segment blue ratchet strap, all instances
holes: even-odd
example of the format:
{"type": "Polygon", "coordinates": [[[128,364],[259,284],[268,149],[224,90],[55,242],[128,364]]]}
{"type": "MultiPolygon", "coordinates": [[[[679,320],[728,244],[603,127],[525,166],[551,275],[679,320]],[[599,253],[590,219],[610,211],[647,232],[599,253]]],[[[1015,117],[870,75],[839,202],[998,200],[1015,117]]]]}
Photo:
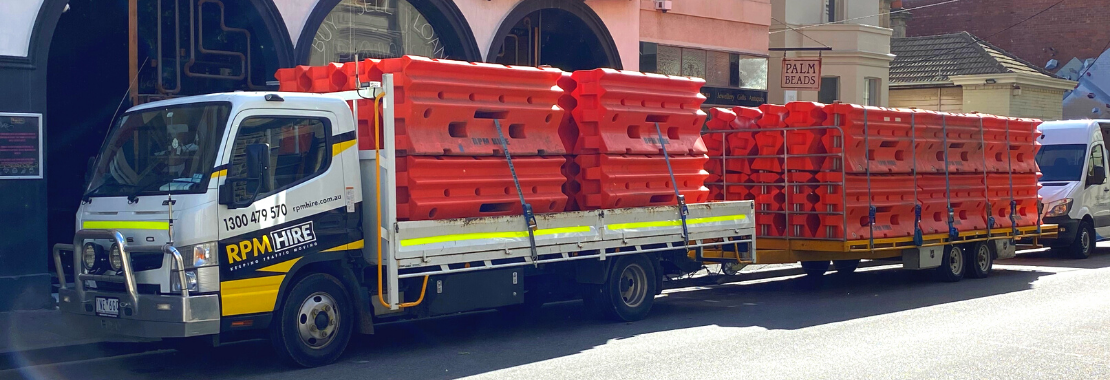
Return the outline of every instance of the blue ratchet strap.
{"type": "Polygon", "coordinates": [[[948,155],[949,145],[947,139],[946,115],[942,113],[942,126],[944,155],[944,168],[946,184],[946,196],[948,217],[949,237],[954,240],[958,237],[958,231],[954,225],[954,210],[951,204],[951,191],[949,169],[949,153],[948,155]]]}
{"type": "Polygon", "coordinates": [[[980,150],[984,151],[983,156],[983,165],[984,197],[985,199],[987,227],[987,236],[989,239],[992,235],[992,230],[995,226],[995,219],[993,215],[993,209],[990,200],[989,192],[987,189],[987,162],[985,150],[986,145],[985,142],[985,135],[983,117],[980,114],[980,131],[979,129],[980,137],[980,150]]]}
{"type": "MultiPolygon", "coordinates": [[[[868,191],[869,215],[869,221],[868,225],[869,229],[869,247],[874,249],[874,225],[876,221],[877,208],[872,204],[873,198],[871,191],[870,161],[871,162],[869,139],[868,108],[864,107],[863,115],[864,121],[865,155],[867,187],[868,191]]],[[[845,178],[841,180],[847,181],[847,179],[845,178]]]]}
{"type": "Polygon", "coordinates": [[[911,143],[912,160],[913,164],[911,170],[914,180],[914,197],[913,199],[915,204],[914,211],[914,230],[913,243],[919,247],[923,245],[923,232],[920,225],[922,214],[922,208],[918,198],[918,187],[917,180],[918,180],[916,156],[916,141],[912,141],[916,139],[916,113],[911,113],[911,143]]]}
{"type": "Polygon", "coordinates": [[[519,179],[516,173],[508,147],[508,141],[504,136],[499,120],[495,119],[493,121],[498,133],[500,142],[511,173],[513,178],[515,187],[521,203],[527,231],[529,235],[531,258],[534,265],[537,265],[538,255],[535,234],[535,230],[539,227],[535,217],[532,206],[525,201],[519,179]]]}
{"type": "Polygon", "coordinates": [[[676,196],[677,204],[679,208],[679,214],[681,219],[683,243],[684,246],[688,245],[689,239],[689,234],[688,230],[687,219],[689,212],[688,207],[685,202],[684,196],[681,195],[677,187],[677,181],[676,181],[672,166],[669,160],[669,155],[666,148],[666,141],[662,133],[658,121],[654,124],[655,126],[659,141],[667,166],[671,181],[672,187],[676,196]]]}

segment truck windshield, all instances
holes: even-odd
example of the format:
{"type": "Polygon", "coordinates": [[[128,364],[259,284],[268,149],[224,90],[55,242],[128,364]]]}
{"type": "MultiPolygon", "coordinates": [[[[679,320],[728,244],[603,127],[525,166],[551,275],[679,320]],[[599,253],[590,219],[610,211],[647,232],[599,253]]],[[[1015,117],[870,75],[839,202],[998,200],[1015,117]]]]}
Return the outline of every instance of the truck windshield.
{"type": "Polygon", "coordinates": [[[1036,161],[1043,175],[1040,182],[1064,181],[1080,181],[1087,147],[1085,144],[1060,144],[1058,145],[1045,145],[1041,147],[1036,156],[1036,161]]]}
{"type": "Polygon", "coordinates": [[[229,116],[231,104],[222,102],[169,106],[126,113],[114,124],[96,162],[85,196],[135,196],[143,194],[203,192],[215,160],[216,150],[229,116]]]}

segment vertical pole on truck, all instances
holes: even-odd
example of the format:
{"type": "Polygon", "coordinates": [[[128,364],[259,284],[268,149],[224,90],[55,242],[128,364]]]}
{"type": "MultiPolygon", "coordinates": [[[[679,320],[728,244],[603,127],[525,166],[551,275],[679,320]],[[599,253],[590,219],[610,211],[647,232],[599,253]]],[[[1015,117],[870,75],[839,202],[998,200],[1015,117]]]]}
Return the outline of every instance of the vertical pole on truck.
{"type": "Polygon", "coordinates": [[[943,145],[943,156],[944,160],[943,165],[945,175],[946,191],[946,201],[947,205],[949,237],[953,240],[958,237],[958,232],[954,225],[954,210],[952,207],[951,196],[949,161],[949,147],[947,139],[947,135],[946,114],[941,113],[942,121],[943,145]]]}
{"type": "Polygon", "coordinates": [[[869,206],[868,210],[869,243],[869,247],[873,249],[874,247],[874,225],[876,221],[877,214],[877,210],[873,203],[873,198],[871,190],[871,181],[870,164],[871,160],[869,140],[868,106],[863,107],[864,124],[865,154],[866,176],[868,195],[868,202],[869,206]]]}
{"type": "Polygon", "coordinates": [[[687,223],[687,217],[689,212],[683,196],[679,192],[673,170],[666,147],[666,142],[657,121],[654,124],[662,151],[667,165],[672,187],[676,196],[676,198],[682,229],[683,245],[686,246],[689,241],[689,235],[687,223]]]}
{"type": "MultiPolygon", "coordinates": [[[[386,93],[384,100],[382,139],[380,139],[383,162],[386,172],[384,188],[386,196],[386,223],[382,226],[387,240],[386,260],[389,264],[386,269],[388,284],[388,303],[391,309],[397,309],[400,302],[399,295],[399,277],[396,259],[397,244],[394,227],[397,221],[396,153],[395,132],[395,116],[394,79],[393,74],[383,74],[382,85],[386,93]]],[[[425,277],[425,287],[427,279],[425,277]]]]}
{"type": "Polygon", "coordinates": [[[985,137],[984,124],[982,115],[979,115],[980,150],[983,151],[983,169],[984,193],[986,212],[987,234],[988,240],[992,235],[991,231],[995,225],[995,220],[993,216],[993,210],[990,201],[989,191],[987,189],[987,162],[985,150],[985,137]]]}
{"type": "Polygon", "coordinates": [[[911,146],[912,166],[911,171],[913,178],[914,195],[913,199],[915,204],[914,211],[914,232],[913,241],[915,245],[919,247],[923,245],[923,232],[921,228],[922,207],[918,197],[918,178],[916,152],[916,111],[911,114],[911,146]]]}
{"type": "MultiPolygon", "coordinates": [[[[1016,218],[1016,201],[1013,194],[1013,183],[1012,160],[1012,155],[1010,143],[1010,119],[1008,117],[1006,123],[1006,135],[1008,174],[1010,201],[1010,213],[1009,217],[1011,222],[1011,232],[1016,239],[1018,232],[1016,218]]],[[[1037,233],[1040,234],[1041,216],[1041,211],[1038,207],[1037,214],[1037,233]]]]}
{"type": "Polygon", "coordinates": [[[498,119],[493,119],[507,163],[511,173],[522,208],[525,223],[525,227],[529,236],[531,254],[531,258],[534,265],[538,266],[538,255],[534,231],[536,230],[538,225],[531,205],[527,203],[523,194],[519,179],[516,173],[508,147],[508,141],[505,137],[500,123],[498,119]]]}

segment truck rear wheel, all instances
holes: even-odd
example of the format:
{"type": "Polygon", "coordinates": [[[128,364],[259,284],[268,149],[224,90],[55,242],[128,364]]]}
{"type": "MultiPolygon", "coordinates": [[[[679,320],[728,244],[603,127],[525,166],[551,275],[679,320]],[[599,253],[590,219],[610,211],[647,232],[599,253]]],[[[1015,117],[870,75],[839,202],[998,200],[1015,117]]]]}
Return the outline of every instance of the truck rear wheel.
{"type": "Polygon", "coordinates": [[[993,266],[993,253],[990,248],[992,242],[984,241],[975,244],[970,252],[966,254],[968,268],[967,275],[970,278],[984,278],[989,276],[993,266]]]}
{"type": "Polygon", "coordinates": [[[615,261],[604,284],[600,286],[587,302],[590,307],[598,308],[606,317],[619,321],[636,321],[645,318],[652,307],[657,290],[657,283],[655,267],[646,256],[634,254],[619,257],[615,261]]]}
{"type": "Polygon", "coordinates": [[[300,279],[291,289],[283,303],[283,307],[276,313],[274,323],[271,324],[271,339],[277,354],[287,361],[305,367],[315,367],[331,363],[341,355],[349,341],[356,318],[352,306],[340,281],[331,275],[320,273],[314,273],[300,279]]]}
{"type": "Polygon", "coordinates": [[[829,270],[830,266],[830,261],[803,261],[800,263],[807,276],[812,277],[818,277],[822,276],[829,270]]]}
{"type": "Polygon", "coordinates": [[[966,265],[966,259],[963,253],[963,249],[956,245],[949,245],[944,248],[944,252],[941,264],[936,270],[937,279],[944,282],[958,282],[963,278],[966,265]]]}

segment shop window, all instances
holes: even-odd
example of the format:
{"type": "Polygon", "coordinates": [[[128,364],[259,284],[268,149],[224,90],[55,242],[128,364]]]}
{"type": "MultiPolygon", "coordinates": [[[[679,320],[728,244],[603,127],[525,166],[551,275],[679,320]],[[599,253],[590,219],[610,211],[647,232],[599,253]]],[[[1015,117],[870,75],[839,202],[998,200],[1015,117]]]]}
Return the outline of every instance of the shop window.
{"type": "Polygon", "coordinates": [[[706,87],[727,87],[760,90],[767,90],[767,61],[766,57],[746,56],[740,54],[691,48],[685,48],[663,45],[647,42],[640,42],[640,70],[644,72],[653,72],[662,74],[700,77],[706,79],[706,87]]]}
{"type": "MultiPolygon", "coordinates": [[[[243,121],[234,143],[228,173],[229,178],[245,178],[247,174],[246,161],[246,146],[254,144],[263,144],[269,147],[270,155],[268,181],[261,184],[258,197],[262,198],[269,194],[289,188],[326,171],[330,163],[330,154],[327,142],[328,133],[327,120],[316,118],[282,117],[251,117],[243,121]]],[[[242,186],[260,186],[256,183],[236,182],[242,186]]],[[[234,193],[240,194],[240,189],[235,189],[234,193]]]]}
{"type": "Polygon", "coordinates": [[[706,78],[706,69],[707,51],[699,49],[682,48],[682,74],[680,75],[701,78],[706,78]]]}
{"type": "Polygon", "coordinates": [[[707,55],[706,68],[706,85],[717,87],[726,87],[730,86],[731,78],[731,54],[725,52],[709,51],[707,55]]]}
{"type": "Polygon", "coordinates": [[[865,78],[864,95],[864,104],[871,106],[880,106],[881,82],[881,78],[865,78]]]}
{"type": "Polygon", "coordinates": [[[647,42],[640,42],[640,71],[645,72],[657,72],[657,54],[658,44],[647,42]]]}
{"type": "Polygon", "coordinates": [[[677,47],[659,45],[657,51],[658,51],[657,60],[657,72],[661,74],[672,75],[682,75],[682,71],[681,67],[682,61],[682,49],[677,47]]]}
{"type": "Polygon", "coordinates": [[[828,104],[840,100],[840,77],[821,77],[821,87],[818,93],[818,102],[828,104]]]}
{"type": "Polygon", "coordinates": [[[844,0],[825,0],[825,10],[826,18],[825,22],[829,22],[831,23],[844,21],[845,17],[844,16],[844,0]]]}
{"type": "Polygon", "coordinates": [[[736,75],[736,87],[751,89],[766,90],[768,83],[768,67],[767,59],[763,57],[740,56],[736,55],[737,68],[734,72],[736,75]]]}
{"type": "Polygon", "coordinates": [[[322,65],[332,62],[350,62],[357,54],[360,58],[392,58],[404,55],[415,55],[436,58],[446,58],[446,52],[437,32],[424,16],[406,0],[342,0],[327,15],[314,36],[310,52],[310,65],[322,65]]]}

